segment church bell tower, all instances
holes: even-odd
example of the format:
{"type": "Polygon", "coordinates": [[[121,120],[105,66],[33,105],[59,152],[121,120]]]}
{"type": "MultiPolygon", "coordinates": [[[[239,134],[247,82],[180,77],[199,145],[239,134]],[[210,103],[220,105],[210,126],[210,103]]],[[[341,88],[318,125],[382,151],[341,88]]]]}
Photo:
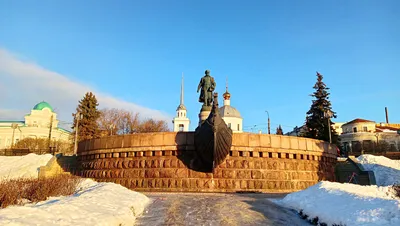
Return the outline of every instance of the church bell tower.
{"type": "Polygon", "coordinates": [[[184,83],[183,72],[182,74],[181,90],[180,97],[180,103],[176,111],[177,113],[176,117],[173,119],[174,129],[173,131],[176,132],[184,132],[189,131],[189,127],[190,121],[188,117],[187,119],[187,111],[185,106],[184,105],[184,83]]]}

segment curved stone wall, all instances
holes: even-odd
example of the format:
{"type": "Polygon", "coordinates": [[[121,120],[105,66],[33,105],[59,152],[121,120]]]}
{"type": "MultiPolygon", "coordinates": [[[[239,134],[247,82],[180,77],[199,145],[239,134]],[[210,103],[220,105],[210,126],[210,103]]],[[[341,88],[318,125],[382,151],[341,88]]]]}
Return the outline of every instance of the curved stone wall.
{"type": "Polygon", "coordinates": [[[204,173],[191,170],[187,167],[188,161],[194,153],[194,132],[165,132],[114,136],[82,141],[78,147],[78,158],[82,167],[81,176],[93,178],[98,181],[118,183],[126,187],[140,191],[174,191],[197,192],[230,192],[243,191],[266,192],[290,192],[304,189],[322,180],[334,180],[334,167],[336,163],[336,147],[326,142],[310,139],[297,137],[246,133],[233,133],[233,144],[229,155],[223,163],[215,169],[214,173],[204,173]]]}

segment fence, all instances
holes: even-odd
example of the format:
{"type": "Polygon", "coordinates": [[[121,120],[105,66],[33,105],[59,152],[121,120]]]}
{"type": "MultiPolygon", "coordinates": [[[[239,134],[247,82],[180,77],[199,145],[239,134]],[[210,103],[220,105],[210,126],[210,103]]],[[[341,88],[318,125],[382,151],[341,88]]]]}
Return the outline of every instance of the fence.
{"type": "Polygon", "coordinates": [[[32,153],[40,155],[43,154],[55,154],[56,150],[55,148],[47,149],[38,149],[32,150],[25,148],[21,148],[23,149],[0,149],[0,156],[21,156],[26,155],[32,153]]]}

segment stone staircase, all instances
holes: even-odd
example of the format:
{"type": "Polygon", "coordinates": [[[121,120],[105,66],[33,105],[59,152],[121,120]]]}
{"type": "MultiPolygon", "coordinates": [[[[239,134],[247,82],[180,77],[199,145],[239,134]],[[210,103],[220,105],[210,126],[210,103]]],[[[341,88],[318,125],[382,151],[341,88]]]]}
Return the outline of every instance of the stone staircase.
{"type": "Polygon", "coordinates": [[[77,156],[64,156],[61,154],[57,154],[56,156],[52,157],[46,165],[47,166],[42,166],[39,168],[39,172],[38,174],[39,178],[46,178],[61,174],[67,174],[78,175],[79,177],[80,168],[79,170],[79,165],[77,160],[77,156]]]}
{"type": "Polygon", "coordinates": [[[353,156],[349,156],[348,158],[338,158],[335,170],[336,181],[342,183],[353,183],[361,185],[376,185],[376,182],[374,174],[372,171],[368,171],[364,169],[362,165],[358,163],[357,159],[353,156]],[[353,177],[351,181],[349,180],[353,177]]]}
{"type": "Polygon", "coordinates": [[[77,156],[65,156],[61,154],[57,154],[59,155],[56,155],[58,163],[65,172],[68,172],[74,175],[78,175],[79,173],[79,165],[77,160],[77,156]]]}

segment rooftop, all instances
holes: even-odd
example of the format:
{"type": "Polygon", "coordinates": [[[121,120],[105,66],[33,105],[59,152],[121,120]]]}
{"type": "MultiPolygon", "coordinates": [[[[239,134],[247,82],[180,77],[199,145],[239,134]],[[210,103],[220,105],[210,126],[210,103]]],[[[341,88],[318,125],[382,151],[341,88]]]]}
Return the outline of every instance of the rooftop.
{"type": "Polygon", "coordinates": [[[364,119],[356,118],[358,119],[355,119],[351,121],[344,124],[343,123],[343,127],[345,125],[356,123],[374,123],[376,122],[364,119]]]}

